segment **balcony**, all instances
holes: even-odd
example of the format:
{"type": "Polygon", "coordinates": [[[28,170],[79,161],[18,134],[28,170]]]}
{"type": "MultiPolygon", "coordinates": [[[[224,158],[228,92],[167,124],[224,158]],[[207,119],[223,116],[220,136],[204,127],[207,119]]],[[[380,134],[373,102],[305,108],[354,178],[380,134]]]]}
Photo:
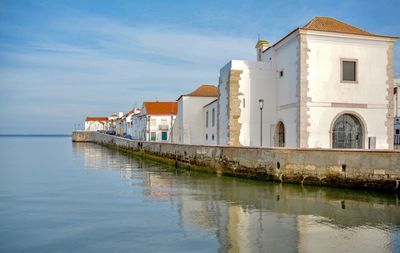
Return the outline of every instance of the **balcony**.
{"type": "Polygon", "coordinates": [[[396,145],[400,145],[400,134],[395,134],[394,137],[394,144],[396,145]]]}

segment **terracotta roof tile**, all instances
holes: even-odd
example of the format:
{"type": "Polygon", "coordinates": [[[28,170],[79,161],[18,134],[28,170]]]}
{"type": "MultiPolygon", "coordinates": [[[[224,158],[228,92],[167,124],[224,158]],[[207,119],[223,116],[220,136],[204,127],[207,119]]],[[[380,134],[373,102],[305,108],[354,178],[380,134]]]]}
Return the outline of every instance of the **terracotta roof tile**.
{"type": "Polygon", "coordinates": [[[316,17],[313,19],[307,24],[302,29],[309,30],[321,31],[330,32],[346,33],[350,34],[375,36],[374,35],[376,34],[373,34],[361,29],[338,20],[330,17],[316,17]]]}
{"type": "Polygon", "coordinates": [[[150,115],[168,115],[172,114],[176,115],[177,113],[178,107],[178,103],[176,102],[144,102],[144,106],[146,109],[146,113],[150,115]]]}
{"type": "Polygon", "coordinates": [[[108,117],[86,117],[85,121],[107,121],[108,119],[108,117]]]}
{"type": "Polygon", "coordinates": [[[201,86],[192,92],[188,94],[185,94],[185,96],[191,96],[208,97],[218,97],[218,89],[216,86],[212,85],[201,85],[201,86]]]}

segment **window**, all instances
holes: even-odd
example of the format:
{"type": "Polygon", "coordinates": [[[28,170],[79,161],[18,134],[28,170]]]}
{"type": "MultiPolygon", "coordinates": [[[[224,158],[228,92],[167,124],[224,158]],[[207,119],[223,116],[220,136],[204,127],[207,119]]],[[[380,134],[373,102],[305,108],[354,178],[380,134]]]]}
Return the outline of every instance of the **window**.
{"type": "Polygon", "coordinates": [[[361,124],[359,120],[354,116],[350,114],[343,114],[334,122],[332,134],[333,145],[331,146],[334,148],[362,148],[363,142],[363,129],[361,124]]]}
{"type": "Polygon", "coordinates": [[[156,132],[151,132],[150,134],[151,138],[150,136],[151,140],[152,141],[156,141],[156,132]]]}
{"type": "Polygon", "coordinates": [[[285,147],[285,127],[282,121],[281,121],[279,122],[278,122],[276,127],[275,134],[275,146],[280,147],[285,147]]]}
{"type": "Polygon", "coordinates": [[[215,124],[215,108],[213,108],[212,111],[212,125],[214,128],[215,124]]]}
{"type": "Polygon", "coordinates": [[[342,60],[341,65],[341,81],[344,82],[357,82],[357,61],[355,60],[342,60]]]}
{"type": "Polygon", "coordinates": [[[208,134],[206,134],[206,140],[208,140],[208,134]]]}
{"type": "Polygon", "coordinates": [[[212,134],[212,141],[214,141],[214,134],[212,134]]]}
{"type": "Polygon", "coordinates": [[[398,129],[396,129],[396,134],[400,134],[400,130],[398,129]]]}
{"type": "Polygon", "coordinates": [[[243,98],[243,108],[245,108],[245,98],[243,98]]]}
{"type": "Polygon", "coordinates": [[[284,71],[282,70],[280,71],[279,72],[279,76],[281,79],[284,75],[284,71]]]}
{"type": "Polygon", "coordinates": [[[156,126],[156,122],[157,124],[156,119],[151,119],[150,122],[150,126],[154,126],[152,127],[156,126]]]}
{"type": "Polygon", "coordinates": [[[167,139],[167,132],[163,131],[162,134],[162,141],[166,141],[167,139]]]}
{"type": "Polygon", "coordinates": [[[206,110],[206,128],[208,128],[209,114],[208,110],[207,112],[206,110]]]}

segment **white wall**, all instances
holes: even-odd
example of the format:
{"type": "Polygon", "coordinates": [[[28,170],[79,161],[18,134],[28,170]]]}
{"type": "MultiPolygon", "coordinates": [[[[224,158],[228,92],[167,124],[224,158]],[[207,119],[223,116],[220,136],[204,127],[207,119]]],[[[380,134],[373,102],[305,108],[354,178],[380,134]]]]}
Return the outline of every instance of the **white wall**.
{"type": "Polygon", "coordinates": [[[180,142],[186,144],[204,144],[204,132],[205,124],[203,114],[203,106],[211,102],[217,98],[215,97],[203,97],[187,96],[183,96],[178,100],[179,128],[180,142]]]}
{"type": "Polygon", "coordinates": [[[218,133],[217,144],[222,145],[226,145],[228,142],[228,126],[229,122],[227,106],[228,104],[228,98],[227,87],[229,80],[229,76],[232,64],[232,62],[230,62],[220,69],[219,84],[218,86],[219,92],[218,109],[219,113],[218,120],[218,133]]]}
{"type": "Polygon", "coordinates": [[[106,122],[92,121],[85,121],[85,131],[91,131],[106,130],[105,127],[106,122]]]}
{"type": "Polygon", "coordinates": [[[156,142],[165,141],[170,141],[170,133],[173,122],[175,119],[175,114],[171,119],[171,115],[148,115],[147,120],[149,120],[149,122],[147,122],[147,127],[149,127],[149,131],[146,138],[149,141],[158,141],[156,142]],[[162,132],[166,132],[167,137],[166,140],[162,140],[162,132]],[[154,140],[151,139],[151,134],[153,131],[156,135],[156,139],[154,140]]]}
{"type": "Polygon", "coordinates": [[[229,81],[229,74],[231,70],[238,70],[242,71],[239,83],[239,93],[238,98],[240,102],[240,108],[241,112],[238,120],[241,126],[239,138],[240,144],[244,146],[260,146],[260,123],[261,117],[259,103],[259,99],[264,99],[263,118],[263,146],[271,146],[270,131],[270,126],[275,123],[276,108],[275,79],[275,75],[271,74],[274,70],[272,64],[268,62],[257,62],[233,60],[220,71],[220,83],[219,87],[220,97],[218,109],[220,110],[219,123],[219,144],[224,145],[228,144],[228,134],[227,130],[229,122],[227,109],[228,97],[232,95],[227,93],[226,88],[229,81]]]}
{"type": "Polygon", "coordinates": [[[299,79],[298,81],[299,73],[299,38],[297,34],[293,34],[285,42],[273,49],[274,53],[272,60],[273,62],[275,58],[274,68],[275,66],[275,71],[277,99],[276,103],[277,113],[274,124],[271,128],[271,146],[274,146],[273,138],[277,133],[276,124],[281,121],[284,125],[285,129],[285,147],[297,147],[298,133],[297,126],[299,107],[298,100],[299,102],[299,79]],[[283,76],[279,76],[281,71],[283,71],[283,76]]]}
{"type": "Polygon", "coordinates": [[[137,114],[132,117],[132,138],[136,140],[146,140],[147,122],[146,115],[144,114],[137,114]]]}
{"type": "Polygon", "coordinates": [[[173,116],[171,121],[171,115],[148,115],[142,114],[133,116],[132,135],[132,139],[151,141],[155,141],[159,142],[164,141],[170,141],[171,122],[173,125],[176,116],[173,116]],[[162,132],[166,132],[167,136],[167,140],[162,140],[162,132]],[[155,140],[151,140],[152,132],[154,132],[156,137],[155,140]]]}
{"type": "Polygon", "coordinates": [[[388,148],[386,118],[388,102],[387,100],[388,90],[387,80],[388,76],[387,72],[388,56],[387,52],[389,44],[381,39],[376,40],[326,36],[318,33],[307,34],[308,54],[308,96],[312,99],[308,104],[310,121],[308,147],[318,147],[327,148],[332,147],[330,139],[331,135],[330,130],[333,119],[339,114],[346,112],[354,112],[365,122],[364,147],[368,149],[368,136],[376,136],[376,148],[381,149],[388,148]],[[341,58],[358,59],[357,83],[341,83],[341,58]]]}
{"type": "Polygon", "coordinates": [[[218,102],[216,99],[216,101],[209,104],[203,108],[203,128],[204,130],[202,134],[203,139],[203,143],[207,145],[216,145],[218,136],[217,132],[218,110],[218,102]],[[214,111],[214,126],[213,123],[213,109],[214,111]],[[208,118],[208,124],[206,124],[207,122],[207,116],[208,118]]]}

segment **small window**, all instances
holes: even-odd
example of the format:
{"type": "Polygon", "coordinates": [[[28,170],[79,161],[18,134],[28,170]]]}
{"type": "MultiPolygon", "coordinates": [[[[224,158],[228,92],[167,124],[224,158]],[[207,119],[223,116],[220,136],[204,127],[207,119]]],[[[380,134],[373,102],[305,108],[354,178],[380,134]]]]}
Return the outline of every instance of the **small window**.
{"type": "Polygon", "coordinates": [[[215,124],[215,108],[213,108],[212,111],[212,125],[214,128],[215,124]]]}
{"type": "Polygon", "coordinates": [[[243,108],[245,108],[245,98],[243,98],[243,108]]]}
{"type": "Polygon", "coordinates": [[[156,141],[156,132],[151,132],[151,141],[156,141]]]}
{"type": "Polygon", "coordinates": [[[212,141],[214,141],[214,134],[212,134],[212,141]]]}
{"type": "Polygon", "coordinates": [[[347,82],[356,82],[357,80],[357,61],[353,60],[343,60],[342,63],[342,81],[347,82]]]}
{"type": "Polygon", "coordinates": [[[282,70],[280,71],[279,72],[279,76],[281,79],[284,75],[284,71],[282,70]]]}
{"type": "Polygon", "coordinates": [[[208,134],[206,134],[206,140],[208,140],[208,134]]]}
{"type": "Polygon", "coordinates": [[[206,110],[206,128],[208,128],[209,114],[208,110],[207,112],[206,110]]]}

